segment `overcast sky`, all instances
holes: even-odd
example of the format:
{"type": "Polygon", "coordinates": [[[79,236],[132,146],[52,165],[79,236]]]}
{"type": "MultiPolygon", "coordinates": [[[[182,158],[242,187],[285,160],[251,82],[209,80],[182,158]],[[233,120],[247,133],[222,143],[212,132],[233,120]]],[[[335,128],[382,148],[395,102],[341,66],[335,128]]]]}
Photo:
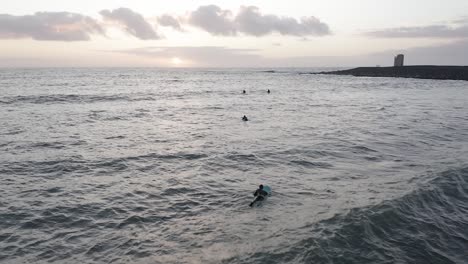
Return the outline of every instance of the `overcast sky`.
{"type": "Polygon", "coordinates": [[[0,67],[55,67],[112,66],[116,67],[137,66],[164,67],[290,67],[391,65],[395,54],[402,53],[406,54],[406,64],[419,64],[468,65],[468,0],[357,0],[221,1],[172,0],[168,1],[128,0],[86,0],[74,1],[40,0],[19,0],[11,1],[2,0],[0,15],[0,67]]]}

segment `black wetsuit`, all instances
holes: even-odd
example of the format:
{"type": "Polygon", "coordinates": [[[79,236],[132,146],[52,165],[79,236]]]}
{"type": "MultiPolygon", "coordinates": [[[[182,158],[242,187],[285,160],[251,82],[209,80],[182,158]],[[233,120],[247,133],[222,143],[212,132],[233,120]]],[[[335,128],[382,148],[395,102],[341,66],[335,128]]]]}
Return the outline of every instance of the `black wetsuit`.
{"type": "Polygon", "coordinates": [[[254,192],[254,196],[257,197],[256,200],[256,201],[260,201],[264,200],[264,199],[268,194],[267,192],[262,189],[258,189],[254,192]]]}
{"type": "Polygon", "coordinates": [[[254,201],[250,203],[251,208],[253,206],[255,202],[259,201],[263,201],[268,194],[268,192],[267,192],[262,189],[257,189],[254,193],[253,195],[256,197],[254,201]]]}

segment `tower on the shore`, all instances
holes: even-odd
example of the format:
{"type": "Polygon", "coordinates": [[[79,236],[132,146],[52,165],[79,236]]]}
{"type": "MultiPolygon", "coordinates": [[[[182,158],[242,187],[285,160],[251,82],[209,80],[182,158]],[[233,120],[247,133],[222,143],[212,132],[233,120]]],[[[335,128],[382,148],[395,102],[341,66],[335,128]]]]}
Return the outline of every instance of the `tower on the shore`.
{"type": "Polygon", "coordinates": [[[394,67],[402,67],[404,64],[404,55],[402,54],[397,54],[399,55],[395,56],[394,61],[394,67]]]}

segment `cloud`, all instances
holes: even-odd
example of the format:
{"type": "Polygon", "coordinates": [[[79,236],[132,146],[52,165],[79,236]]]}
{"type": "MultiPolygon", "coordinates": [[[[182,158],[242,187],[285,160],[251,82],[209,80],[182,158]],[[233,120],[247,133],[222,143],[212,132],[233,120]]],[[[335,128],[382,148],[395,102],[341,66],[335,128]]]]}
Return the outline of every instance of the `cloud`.
{"type": "Polygon", "coordinates": [[[274,32],[278,32],[283,35],[306,36],[321,36],[330,34],[330,30],[327,24],[323,23],[318,19],[312,16],[310,17],[303,17],[298,22],[295,18],[287,17],[279,17],[275,15],[262,15],[258,7],[252,6],[242,7],[240,11],[237,15],[234,22],[238,25],[238,30],[248,35],[261,36],[274,32]]]}
{"type": "Polygon", "coordinates": [[[100,14],[107,20],[116,22],[123,26],[125,31],[131,35],[143,40],[153,40],[161,38],[156,32],[150,23],[147,22],[141,14],[135,12],[130,9],[126,8],[119,8],[112,11],[104,10],[100,11],[100,14]]]}
{"type": "Polygon", "coordinates": [[[431,46],[424,46],[398,50],[388,50],[376,53],[348,56],[309,56],[293,57],[277,59],[271,59],[266,64],[278,67],[348,67],[373,66],[379,65],[384,66],[393,66],[394,56],[401,53],[405,54],[405,65],[458,65],[463,66],[467,64],[468,58],[468,54],[466,51],[468,48],[468,40],[459,40],[459,41],[431,46]]]}
{"type": "Polygon", "coordinates": [[[423,47],[418,47],[401,50],[388,51],[380,53],[374,54],[372,56],[379,57],[384,57],[388,58],[389,65],[391,64],[392,56],[399,53],[403,53],[405,56],[405,64],[412,65],[466,65],[468,60],[468,53],[465,51],[468,50],[468,40],[460,40],[449,43],[423,47]]]}
{"type": "Polygon", "coordinates": [[[223,10],[219,7],[215,5],[209,5],[207,6],[201,6],[196,10],[189,14],[188,21],[191,25],[196,26],[214,35],[223,35],[225,36],[236,35],[237,31],[233,22],[231,18],[232,14],[230,10],[223,10]]]}
{"type": "Polygon", "coordinates": [[[291,17],[281,17],[274,15],[262,15],[259,8],[254,6],[242,7],[235,17],[232,16],[232,12],[228,10],[223,10],[219,7],[215,5],[209,5],[207,6],[200,6],[197,10],[190,13],[188,20],[189,24],[200,28],[214,35],[232,36],[241,33],[258,37],[277,32],[283,35],[304,36],[322,36],[331,34],[329,26],[313,16],[301,18],[299,21],[291,17]]]}
{"type": "Polygon", "coordinates": [[[369,55],[360,57],[354,56],[306,56],[278,58],[269,58],[255,53],[261,50],[251,49],[238,49],[216,46],[204,46],[198,47],[181,46],[177,47],[149,47],[125,50],[115,51],[113,52],[135,55],[139,56],[147,60],[153,60],[155,64],[166,65],[171,62],[173,58],[179,58],[183,63],[178,66],[195,67],[262,67],[266,68],[271,67],[340,67],[368,65],[369,61],[374,61],[385,56],[389,59],[393,61],[393,56],[385,55],[381,55],[377,58],[375,57],[369,58],[369,55]]]}
{"type": "Polygon", "coordinates": [[[32,15],[17,16],[5,14],[0,14],[0,39],[23,38],[31,38],[37,40],[68,41],[86,41],[90,40],[90,35],[95,34],[104,35],[104,30],[93,18],[79,14],[66,12],[38,12],[32,15]]]}
{"type": "Polygon", "coordinates": [[[466,24],[464,25],[468,24],[468,16],[463,16],[465,17],[462,17],[458,19],[452,21],[452,23],[457,24],[466,24]]]}
{"type": "Polygon", "coordinates": [[[160,26],[171,27],[176,30],[181,31],[182,31],[181,25],[180,24],[177,18],[174,17],[166,14],[163,15],[158,17],[157,20],[160,26]]]}
{"type": "MultiPolygon", "coordinates": [[[[463,25],[450,26],[446,25],[433,25],[418,27],[406,27],[392,28],[374,31],[366,33],[364,34],[371,37],[386,38],[468,38],[468,25],[463,25]]],[[[459,22],[463,22],[461,19],[459,22]]]]}
{"type": "MultiPolygon", "coordinates": [[[[392,50],[388,50],[381,52],[351,56],[319,57],[308,57],[309,64],[305,64],[304,58],[297,58],[292,65],[301,66],[299,65],[318,66],[348,67],[369,66],[373,66],[377,65],[386,66],[393,66],[394,56],[401,53],[405,55],[405,65],[455,65],[466,66],[468,59],[468,54],[466,51],[468,48],[468,40],[458,40],[458,41],[430,46],[423,46],[404,49],[392,50]]],[[[292,61],[290,58],[288,61],[292,61]]]]}
{"type": "Polygon", "coordinates": [[[238,67],[261,66],[265,60],[262,56],[253,53],[258,50],[252,49],[235,49],[223,47],[213,46],[189,47],[149,47],[126,50],[118,51],[114,51],[116,52],[136,55],[156,60],[169,61],[174,58],[178,58],[183,62],[182,66],[211,67],[238,67]]]}
{"type": "MultiPolygon", "coordinates": [[[[143,40],[155,40],[161,38],[153,25],[140,14],[135,12],[128,8],[120,8],[112,10],[103,10],[99,12],[105,21],[97,21],[90,17],[76,13],[64,12],[38,12],[32,15],[18,16],[6,14],[0,14],[0,39],[19,38],[31,38],[37,40],[75,41],[83,41],[90,40],[92,34],[105,35],[104,27],[110,25],[106,21],[116,24],[130,35],[143,40]]],[[[276,32],[280,34],[305,37],[310,36],[321,36],[330,34],[330,30],[327,24],[312,16],[302,18],[298,20],[291,17],[280,17],[276,15],[263,15],[258,7],[252,6],[242,7],[235,16],[231,10],[224,10],[215,5],[200,6],[199,8],[183,17],[177,17],[165,14],[157,17],[157,24],[165,27],[169,27],[182,32],[182,24],[195,26],[213,35],[226,36],[235,36],[241,34],[259,37],[276,32]]]]}
{"type": "Polygon", "coordinates": [[[215,46],[189,47],[180,46],[178,47],[148,47],[128,50],[114,51],[120,53],[136,55],[166,65],[174,58],[179,58],[183,63],[179,66],[196,67],[348,67],[371,66],[379,65],[386,66],[391,66],[395,55],[401,53],[405,54],[405,65],[465,65],[468,60],[468,54],[466,51],[468,47],[468,40],[460,40],[460,41],[432,46],[421,47],[399,50],[389,50],[377,53],[348,56],[307,56],[276,58],[270,58],[257,54],[261,50],[251,49],[237,49],[215,46]]]}

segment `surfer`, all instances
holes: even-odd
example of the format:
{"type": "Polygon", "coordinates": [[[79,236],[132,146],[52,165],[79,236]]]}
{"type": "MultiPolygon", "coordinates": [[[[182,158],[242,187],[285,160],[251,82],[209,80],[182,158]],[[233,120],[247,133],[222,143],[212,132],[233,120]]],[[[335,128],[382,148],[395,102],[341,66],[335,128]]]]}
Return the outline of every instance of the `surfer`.
{"type": "Polygon", "coordinates": [[[248,121],[248,119],[245,114],[242,118],[243,121],[248,121]]]}
{"type": "Polygon", "coordinates": [[[268,88],[267,93],[270,94],[270,90],[268,88]]]}
{"type": "Polygon", "coordinates": [[[254,201],[250,203],[249,207],[250,206],[254,206],[253,205],[255,202],[264,200],[265,198],[268,194],[269,193],[264,190],[263,191],[263,186],[264,185],[260,184],[258,189],[253,193],[254,197],[256,197],[254,201]]]}

